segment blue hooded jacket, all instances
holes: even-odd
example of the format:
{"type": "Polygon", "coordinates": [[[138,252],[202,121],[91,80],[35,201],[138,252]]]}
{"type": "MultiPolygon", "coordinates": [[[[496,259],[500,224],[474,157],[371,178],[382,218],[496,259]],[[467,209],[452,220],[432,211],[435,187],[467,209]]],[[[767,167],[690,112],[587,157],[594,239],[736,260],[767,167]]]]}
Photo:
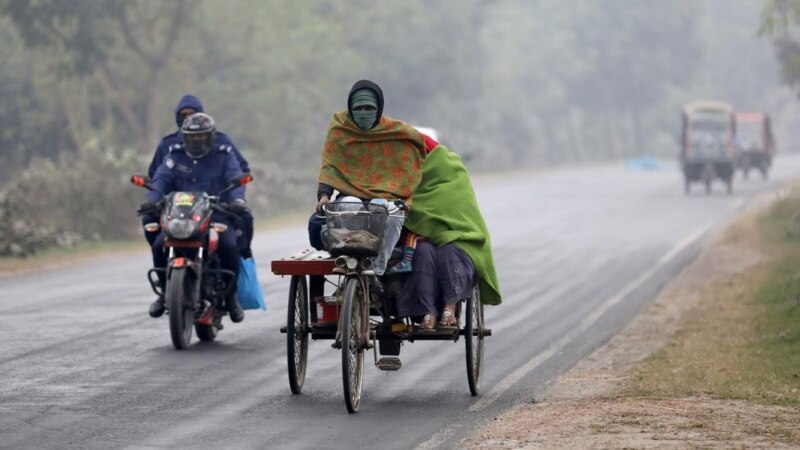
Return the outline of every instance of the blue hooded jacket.
{"type": "MultiPolygon", "coordinates": [[[[183,148],[174,150],[167,155],[162,164],[158,165],[152,184],[155,191],[148,192],[147,201],[154,203],[161,199],[162,195],[176,191],[197,192],[205,192],[212,195],[216,195],[228,186],[231,181],[240,177],[244,173],[230,148],[218,147],[203,157],[195,159],[190,157],[183,148]]],[[[229,203],[237,199],[244,199],[245,193],[244,187],[240,186],[223,195],[222,200],[229,203]]],[[[215,220],[230,223],[230,218],[215,212],[214,216],[215,220]]]]}
{"type": "MultiPolygon", "coordinates": [[[[203,106],[200,100],[196,97],[186,93],[179,101],[175,109],[175,118],[178,129],[174,132],[163,137],[157,146],[156,150],[148,170],[148,175],[151,179],[154,178],[157,168],[171,152],[178,149],[182,149],[183,145],[183,139],[180,130],[183,120],[180,111],[185,108],[190,108],[194,109],[198,112],[204,112],[203,106]]],[[[248,162],[244,158],[229,137],[221,132],[217,131],[213,145],[218,148],[229,148],[238,161],[242,171],[246,173],[250,171],[248,162]]]]}

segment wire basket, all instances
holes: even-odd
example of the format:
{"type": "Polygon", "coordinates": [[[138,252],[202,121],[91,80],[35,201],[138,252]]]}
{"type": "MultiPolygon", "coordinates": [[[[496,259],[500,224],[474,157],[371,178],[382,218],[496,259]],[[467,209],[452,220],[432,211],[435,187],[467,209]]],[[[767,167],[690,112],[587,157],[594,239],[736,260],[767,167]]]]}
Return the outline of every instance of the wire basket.
{"type": "Polygon", "coordinates": [[[328,242],[328,252],[333,256],[345,255],[367,257],[377,256],[381,250],[388,213],[387,208],[382,205],[357,202],[334,202],[325,205],[328,242]]]}

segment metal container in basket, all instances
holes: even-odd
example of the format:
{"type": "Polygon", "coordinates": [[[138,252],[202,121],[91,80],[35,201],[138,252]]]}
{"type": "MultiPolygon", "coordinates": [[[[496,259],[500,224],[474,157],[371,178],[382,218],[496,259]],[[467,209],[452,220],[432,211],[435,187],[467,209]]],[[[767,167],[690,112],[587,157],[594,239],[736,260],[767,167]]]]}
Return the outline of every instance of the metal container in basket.
{"type": "Polygon", "coordinates": [[[383,205],[358,202],[343,202],[332,202],[325,205],[327,231],[329,247],[328,252],[333,256],[343,255],[369,257],[377,256],[381,249],[388,212],[387,208],[383,205]]]}

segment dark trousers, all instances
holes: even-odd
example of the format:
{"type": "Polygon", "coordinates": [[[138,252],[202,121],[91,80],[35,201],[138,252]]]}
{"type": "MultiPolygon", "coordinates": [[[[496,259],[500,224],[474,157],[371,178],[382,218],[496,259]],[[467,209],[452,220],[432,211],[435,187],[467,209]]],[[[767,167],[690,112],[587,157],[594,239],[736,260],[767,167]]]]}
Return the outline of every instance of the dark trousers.
{"type": "Polygon", "coordinates": [[[246,213],[241,215],[239,220],[237,222],[237,228],[240,234],[238,234],[237,243],[240,253],[243,258],[251,258],[252,254],[251,245],[254,232],[254,219],[251,213],[249,211],[246,213]]]}
{"type": "MultiPolygon", "coordinates": [[[[217,251],[222,269],[229,270],[235,274],[234,283],[238,276],[240,265],[240,254],[237,242],[237,237],[235,228],[231,226],[225,232],[218,234],[218,246],[217,251]]],[[[164,233],[159,233],[154,241],[152,248],[153,263],[155,268],[166,268],[168,261],[168,254],[164,246],[165,237],[164,233]]],[[[162,288],[165,287],[166,280],[165,273],[158,274],[162,288]]]]}
{"type": "MultiPolygon", "coordinates": [[[[161,234],[160,231],[151,232],[145,231],[144,234],[147,241],[150,247],[152,248],[154,244],[157,237],[161,234]]],[[[142,226],[146,225],[150,223],[159,223],[159,218],[154,216],[148,215],[142,216],[142,226]]]]}
{"type": "Polygon", "coordinates": [[[309,242],[311,246],[317,250],[324,250],[324,245],[321,235],[322,226],[326,223],[326,217],[319,215],[316,211],[310,216],[308,224],[309,242]]]}
{"type": "Polygon", "coordinates": [[[468,255],[454,244],[448,244],[441,247],[436,247],[429,241],[420,239],[417,242],[412,263],[413,270],[404,283],[401,293],[398,299],[398,315],[402,317],[417,317],[429,313],[439,316],[445,305],[454,304],[469,297],[476,282],[474,265],[468,255]]]}

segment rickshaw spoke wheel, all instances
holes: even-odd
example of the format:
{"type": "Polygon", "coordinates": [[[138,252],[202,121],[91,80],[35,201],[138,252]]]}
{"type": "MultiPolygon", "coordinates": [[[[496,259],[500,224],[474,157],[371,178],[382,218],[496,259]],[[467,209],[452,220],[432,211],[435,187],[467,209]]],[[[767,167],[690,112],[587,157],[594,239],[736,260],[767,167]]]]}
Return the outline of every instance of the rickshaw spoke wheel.
{"type": "Polygon", "coordinates": [[[478,286],[475,286],[470,297],[466,300],[466,322],[464,331],[466,351],[466,364],[469,388],[472,396],[478,396],[480,392],[480,383],[482,372],[484,340],[484,316],[483,305],[480,300],[480,296],[478,286]]]}
{"type": "Polygon", "coordinates": [[[295,275],[291,277],[289,293],[289,301],[287,313],[287,349],[288,371],[290,387],[293,394],[301,394],[306,372],[308,349],[308,335],[307,330],[309,313],[308,290],[305,276],[295,275]]]}
{"type": "Polygon", "coordinates": [[[364,291],[360,277],[350,277],[345,281],[344,302],[342,310],[341,329],[342,339],[347,341],[342,343],[342,371],[345,402],[349,413],[356,413],[360,405],[364,366],[364,353],[363,338],[366,328],[366,317],[367,305],[364,291]]]}

